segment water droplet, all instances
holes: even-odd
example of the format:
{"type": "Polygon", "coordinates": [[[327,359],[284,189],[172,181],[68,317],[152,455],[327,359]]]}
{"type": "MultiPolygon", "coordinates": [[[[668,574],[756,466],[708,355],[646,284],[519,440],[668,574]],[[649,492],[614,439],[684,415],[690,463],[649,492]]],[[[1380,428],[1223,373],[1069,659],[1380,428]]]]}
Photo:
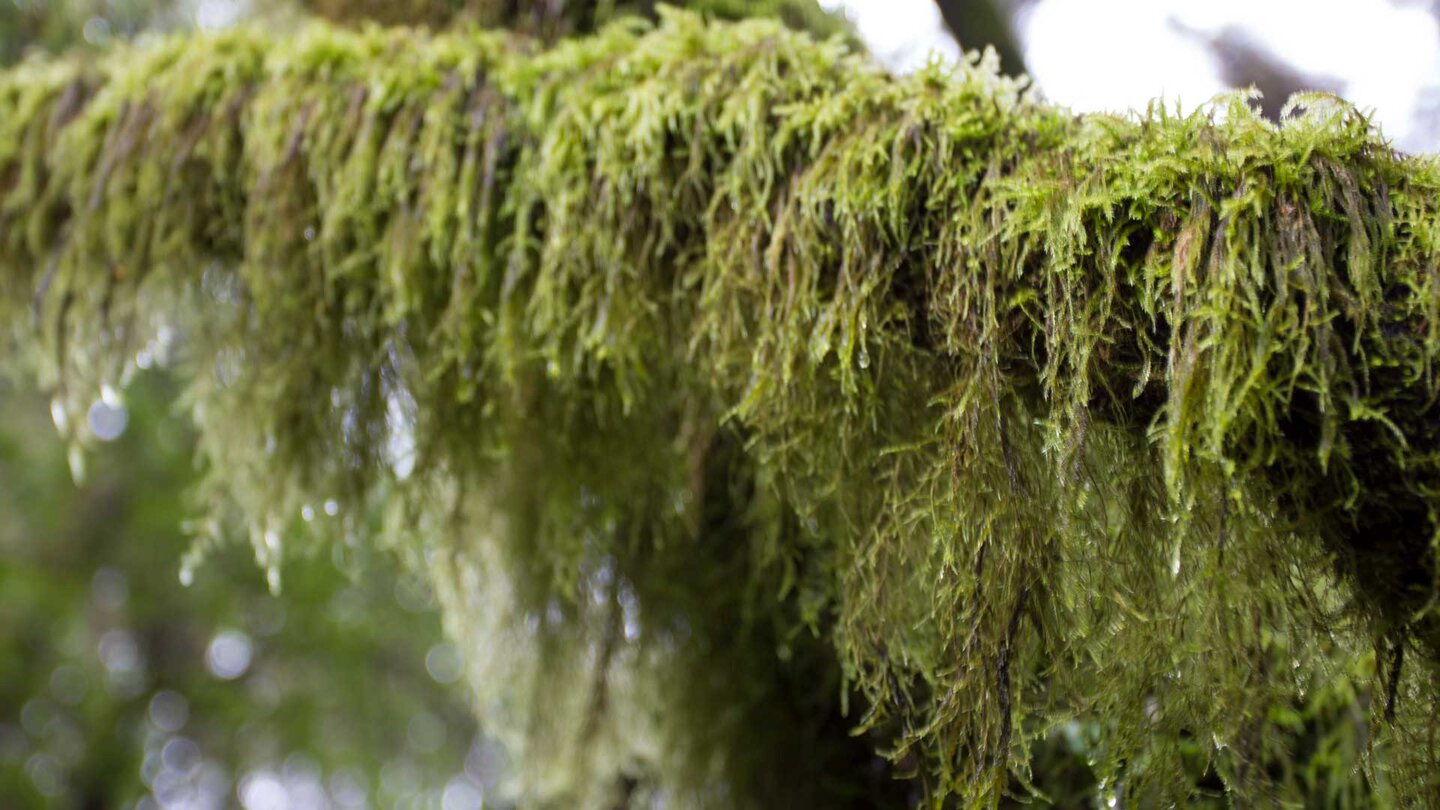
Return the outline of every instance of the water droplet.
{"type": "Polygon", "coordinates": [[[69,422],[68,415],[63,401],[58,397],[51,400],[50,407],[52,419],[58,431],[63,435],[67,432],[69,422]]]}
{"type": "Polygon", "coordinates": [[[148,715],[151,723],[159,729],[168,733],[178,732],[188,720],[188,700],[182,695],[172,690],[162,690],[155,693],[149,704],[148,715]]]}
{"type": "Polygon", "coordinates": [[[203,760],[199,746],[193,741],[184,737],[176,737],[169,740],[164,746],[161,753],[161,759],[167,772],[184,779],[192,778],[198,771],[203,760]]]}
{"type": "Polygon", "coordinates": [[[83,449],[77,444],[71,444],[67,452],[67,460],[72,479],[77,486],[84,483],[86,475],[86,459],[83,449]]]}
{"type": "Polygon", "coordinates": [[[303,520],[307,522],[313,521],[316,515],[313,506],[306,504],[301,507],[301,515],[303,520]]]}
{"type": "Polygon", "coordinates": [[[864,343],[861,343],[859,350],[857,361],[860,369],[868,369],[870,362],[870,357],[864,343]]]}
{"type": "Polygon", "coordinates": [[[329,516],[336,516],[339,512],[339,505],[337,501],[333,499],[327,499],[323,505],[324,512],[329,516]]]}
{"type": "Polygon", "coordinates": [[[238,630],[228,629],[217,633],[208,646],[206,653],[206,664],[212,675],[225,680],[232,680],[241,676],[249,669],[254,653],[253,644],[249,636],[238,630]]]}
{"type": "Polygon", "coordinates": [[[314,227],[306,227],[303,233],[305,241],[313,241],[316,236],[316,231],[314,227]]]}
{"type": "Polygon", "coordinates": [[[368,806],[368,798],[369,794],[361,774],[352,768],[344,768],[332,775],[328,781],[329,791],[336,804],[341,808],[349,810],[361,810],[368,806]]]}
{"type": "Polygon", "coordinates": [[[387,397],[387,421],[388,435],[385,450],[386,459],[397,479],[402,481],[407,479],[413,471],[416,463],[417,441],[414,433],[416,404],[412,395],[403,389],[389,393],[387,397]]]}
{"type": "Polygon", "coordinates": [[[144,660],[134,637],[129,631],[122,629],[112,629],[103,634],[97,645],[98,658],[110,674],[128,671],[137,671],[143,666],[144,660]]]}
{"type": "Polygon", "coordinates": [[[442,642],[431,647],[426,654],[425,662],[427,671],[436,682],[443,684],[455,683],[464,673],[464,662],[461,653],[454,645],[447,642],[442,642]]]}
{"type": "Polygon", "coordinates": [[[627,582],[622,584],[618,595],[622,610],[622,617],[623,633],[626,640],[632,642],[638,639],[641,633],[639,600],[632,587],[627,582]]]}
{"type": "Polygon", "coordinates": [[[279,595],[281,591],[281,575],[278,567],[273,565],[266,568],[266,578],[269,589],[273,595],[279,595]]]}
{"type": "Polygon", "coordinates": [[[101,399],[96,400],[91,406],[87,414],[87,422],[94,437],[101,441],[113,441],[123,434],[128,423],[128,412],[124,406],[118,403],[118,396],[108,400],[102,393],[101,399]]]}
{"type": "Polygon", "coordinates": [[[110,40],[110,26],[109,21],[102,17],[96,16],[88,19],[82,27],[82,33],[85,40],[92,45],[104,45],[110,40]]]}
{"type": "Polygon", "coordinates": [[[64,794],[67,787],[61,763],[48,753],[41,752],[33,755],[25,762],[25,771],[36,791],[46,798],[58,798],[64,794]]]}
{"type": "Polygon", "coordinates": [[[264,770],[249,772],[240,779],[237,791],[242,807],[246,810],[282,810],[291,806],[291,794],[285,783],[276,775],[264,770]]]}
{"type": "Polygon", "coordinates": [[[192,568],[183,566],[179,572],[179,581],[182,586],[188,587],[192,585],[194,580],[194,574],[192,568]]]}
{"type": "Polygon", "coordinates": [[[481,810],[485,805],[483,790],[464,776],[456,776],[447,783],[443,791],[441,799],[441,810],[481,810]]]}

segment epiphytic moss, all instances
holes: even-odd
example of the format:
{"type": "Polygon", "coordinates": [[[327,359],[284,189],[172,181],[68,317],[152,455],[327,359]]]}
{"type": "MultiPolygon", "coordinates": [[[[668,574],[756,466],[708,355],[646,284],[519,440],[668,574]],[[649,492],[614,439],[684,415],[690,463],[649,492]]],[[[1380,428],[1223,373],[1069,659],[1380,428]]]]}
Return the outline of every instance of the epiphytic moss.
{"type": "Polygon", "coordinates": [[[1033,98],[982,60],[893,78],[840,40],[819,41],[765,21],[718,24],[671,12],[656,27],[622,23],[548,49],[497,33],[342,32],[314,26],[279,42],[249,30],[159,42],[92,61],[33,62],[0,74],[0,311],[13,355],[51,386],[68,425],[162,328],[178,335],[209,488],[201,534],[237,522],[250,528],[261,563],[277,566],[304,506],[333,501],[338,535],[381,520],[381,537],[430,564],[454,634],[472,644],[481,717],[524,755],[514,790],[529,802],[602,805],[653,795],[684,804],[840,805],[901,795],[862,766],[873,747],[916,774],[927,801],[989,805],[1031,783],[1031,752],[1058,733],[1083,734],[1100,794],[1160,805],[1200,799],[1213,776],[1239,804],[1296,800],[1293,707],[1347,693],[1372,714],[1350,722],[1349,748],[1327,740],[1335,774],[1363,773],[1363,794],[1332,781],[1333,797],[1422,804],[1435,794],[1440,622],[1435,613],[1440,462],[1434,360],[1440,353],[1440,174],[1432,160],[1395,154],[1359,112],[1330,97],[1302,97],[1279,127],[1262,120],[1236,95],[1199,112],[1077,117],[1033,98]]]}

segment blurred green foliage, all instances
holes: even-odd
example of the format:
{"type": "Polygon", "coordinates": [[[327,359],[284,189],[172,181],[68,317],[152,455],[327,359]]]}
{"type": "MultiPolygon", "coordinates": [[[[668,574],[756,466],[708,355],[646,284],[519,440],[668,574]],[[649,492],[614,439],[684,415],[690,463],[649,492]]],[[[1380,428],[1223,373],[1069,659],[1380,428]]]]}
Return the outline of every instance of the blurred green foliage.
{"type": "MultiPolygon", "coordinates": [[[[193,440],[183,422],[166,414],[174,393],[168,380],[154,372],[140,375],[127,393],[128,424],[121,437],[92,454],[84,486],[71,483],[63,444],[54,433],[44,402],[32,392],[0,388],[0,556],[0,807],[173,807],[280,806],[265,802],[287,794],[292,806],[314,806],[318,796],[344,807],[367,798],[372,806],[437,806],[443,790],[478,801],[479,783],[465,774],[466,752],[475,733],[473,718],[457,691],[438,682],[459,679],[458,653],[443,641],[432,599],[424,583],[391,564],[356,565],[339,557],[318,556],[287,561],[284,597],[272,596],[247,547],[238,544],[213,551],[186,588],[177,574],[189,540],[181,531],[192,475],[193,440]]],[[[338,521],[319,504],[313,519],[338,521]]]]}
{"type": "Polygon", "coordinates": [[[143,31],[174,27],[185,19],[181,12],[184,1],[168,0],[0,0],[0,64],[10,64],[31,51],[55,51],[103,46],[117,38],[130,38],[143,31]]]}

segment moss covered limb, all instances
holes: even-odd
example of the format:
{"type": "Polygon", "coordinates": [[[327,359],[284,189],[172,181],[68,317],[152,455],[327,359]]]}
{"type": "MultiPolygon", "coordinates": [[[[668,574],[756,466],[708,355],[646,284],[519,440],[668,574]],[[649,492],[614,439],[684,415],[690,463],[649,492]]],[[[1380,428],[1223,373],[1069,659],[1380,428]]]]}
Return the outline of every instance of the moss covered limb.
{"type": "Polygon", "coordinates": [[[1432,161],[1396,155],[1356,111],[1331,98],[1308,97],[1276,128],[1235,97],[1194,115],[1070,116],[977,62],[896,79],[847,48],[759,21],[727,25],[671,13],[655,28],[624,24],[547,50],[500,34],[305,31],[278,43],[250,30],[161,43],[94,62],[32,63],[0,75],[0,313],[16,352],[56,391],[56,410],[84,442],[83,410],[166,335],[178,335],[213,495],[201,532],[248,526],[262,565],[278,566],[307,506],[333,500],[351,532],[383,519],[381,535],[434,565],[456,636],[520,651],[475,680],[482,713],[534,759],[518,791],[536,802],[612,805],[616,796],[665,795],[690,804],[877,801],[885,789],[844,779],[872,746],[921,775],[924,793],[987,804],[1047,783],[1026,764],[1061,733],[1084,737],[1097,789],[1157,803],[1195,801],[1216,780],[1240,803],[1303,799],[1315,785],[1293,743],[1294,708],[1346,693],[1377,708],[1330,749],[1328,791],[1363,772],[1367,791],[1418,804],[1434,793],[1440,623],[1434,613],[1440,468],[1435,432],[1440,174],[1432,161]]]}

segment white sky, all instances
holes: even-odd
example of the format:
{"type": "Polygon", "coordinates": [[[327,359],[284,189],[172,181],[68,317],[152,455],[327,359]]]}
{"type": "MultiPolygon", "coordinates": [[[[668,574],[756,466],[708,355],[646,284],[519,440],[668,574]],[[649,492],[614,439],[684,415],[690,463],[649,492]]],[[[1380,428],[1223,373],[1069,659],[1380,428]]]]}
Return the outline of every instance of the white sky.
{"type": "MultiPolygon", "coordinates": [[[[1235,26],[1301,73],[1322,75],[1343,82],[1342,95],[1362,108],[1373,109],[1382,129],[1399,147],[1415,151],[1440,150],[1440,27],[1421,3],[1371,0],[1040,0],[1026,21],[1021,36],[1028,67],[1046,97],[1079,111],[1139,109],[1156,97],[1191,108],[1225,89],[1211,55],[1198,38],[1181,33],[1175,24],[1207,35],[1235,26]]],[[[914,69],[934,51],[952,60],[957,54],[932,0],[821,0],[825,6],[844,7],[875,54],[897,70],[914,69]]]]}

